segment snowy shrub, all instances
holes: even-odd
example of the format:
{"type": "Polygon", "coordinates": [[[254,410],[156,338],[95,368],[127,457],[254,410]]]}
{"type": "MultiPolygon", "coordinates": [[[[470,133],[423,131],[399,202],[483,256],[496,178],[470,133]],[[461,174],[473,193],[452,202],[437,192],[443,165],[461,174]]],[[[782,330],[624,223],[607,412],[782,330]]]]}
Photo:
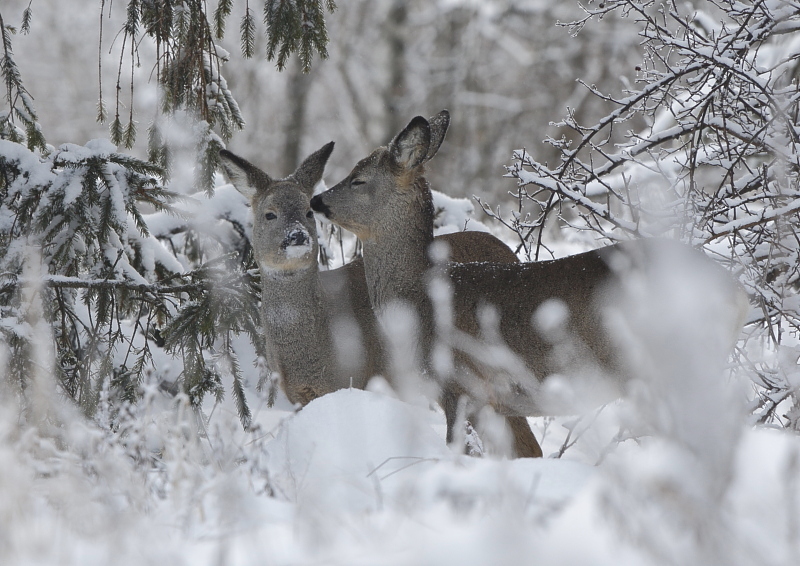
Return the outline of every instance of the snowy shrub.
{"type": "MultiPolygon", "coordinates": [[[[585,85],[590,93],[606,101],[613,110],[596,123],[584,125],[571,114],[558,124],[564,135],[545,140],[561,153],[555,166],[538,162],[530,152],[519,150],[507,174],[517,180],[520,210],[504,223],[516,232],[525,251],[534,259],[550,253],[544,230],[556,217],[567,225],[611,241],[633,237],[668,236],[701,248],[733,270],[751,297],[754,309],[749,318],[745,345],[737,351],[737,363],[747,365],[757,386],[756,420],[797,426],[796,358],[751,356],[747,344],[754,344],[753,352],[761,352],[763,346],[784,352],[796,346],[798,322],[798,222],[800,218],[800,127],[798,123],[798,66],[800,11],[791,3],[758,1],[750,3],[720,1],[698,5],[642,0],[613,0],[587,4],[584,18],[568,25],[575,34],[592,21],[617,13],[637,22],[644,51],[644,62],[635,69],[636,79],[621,96],[600,93],[593,85],[585,85]],[[641,130],[629,129],[635,117],[649,124],[641,130]],[[615,143],[615,133],[625,127],[627,142],[615,143]]],[[[485,205],[485,211],[498,218],[497,212],[485,205]]]]}
{"type": "MultiPolygon", "coordinates": [[[[34,361],[26,352],[31,347],[26,303],[22,299],[25,286],[39,284],[58,357],[56,369],[63,391],[91,414],[96,410],[100,392],[109,382],[112,399],[136,400],[144,375],[154,372],[163,380],[179,383],[197,408],[206,392],[222,396],[221,375],[232,375],[243,424],[248,424],[249,414],[241,385],[241,370],[230,340],[242,330],[259,346],[258,282],[242,268],[248,256],[241,237],[234,242],[238,249],[220,243],[210,258],[197,243],[203,230],[189,221],[176,222],[180,213],[173,205],[177,196],[162,187],[160,167],[117,153],[110,143],[96,140],[82,147],[69,143],[42,156],[15,142],[0,139],[0,228],[0,256],[2,260],[2,329],[4,340],[12,349],[8,371],[22,392],[34,361]],[[182,358],[182,368],[170,377],[164,364],[154,363],[152,357],[165,358],[162,348],[182,358]],[[24,266],[31,263],[42,263],[43,278],[29,281],[24,275],[24,266]],[[158,227],[171,226],[168,233],[151,233],[148,223],[158,227]],[[143,215],[140,208],[158,211],[143,215]]],[[[224,210],[217,218],[210,214],[205,222],[224,222],[224,210]]]]}

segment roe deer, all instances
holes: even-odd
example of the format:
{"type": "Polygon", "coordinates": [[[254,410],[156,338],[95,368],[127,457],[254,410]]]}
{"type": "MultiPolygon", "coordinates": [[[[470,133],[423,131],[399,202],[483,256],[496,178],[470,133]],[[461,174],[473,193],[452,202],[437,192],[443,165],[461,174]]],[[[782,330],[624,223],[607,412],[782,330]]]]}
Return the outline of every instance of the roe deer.
{"type": "MultiPolygon", "coordinates": [[[[235,188],[250,200],[254,217],[252,243],[255,257],[260,269],[262,285],[262,315],[270,368],[282,375],[282,387],[291,403],[303,405],[320,396],[348,386],[363,388],[370,377],[387,372],[376,320],[369,299],[364,272],[363,259],[359,258],[339,269],[320,272],[317,261],[318,247],[315,221],[309,202],[315,186],[321,179],[325,165],[333,149],[332,141],[310,156],[286,179],[274,180],[255,166],[226,150],[220,152],[224,172],[235,188]]],[[[485,232],[460,232],[436,238],[447,243],[455,260],[516,262],[517,258],[506,245],[485,232]]],[[[518,454],[524,456],[541,456],[541,452],[525,418],[510,417],[508,423],[518,441],[518,454]]],[[[446,393],[441,403],[447,412],[455,411],[455,401],[446,393]]]]}
{"type": "MultiPolygon", "coordinates": [[[[701,253],[681,244],[660,240],[642,240],[623,243],[557,260],[510,264],[453,262],[441,267],[434,266],[426,253],[433,239],[431,196],[423,166],[449,126],[449,114],[445,111],[428,120],[418,116],[385,147],[381,147],[357,164],[344,180],[311,200],[311,207],[361,239],[369,295],[377,314],[392,313],[398,303],[413,307],[421,325],[417,344],[425,359],[425,371],[433,373],[432,346],[438,339],[454,349],[456,368],[455,377],[463,392],[477,404],[488,404],[504,415],[530,416],[561,413],[575,406],[559,406],[558,388],[542,387],[542,380],[556,374],[577,392],[591,389],[590,404],[617,398],[633,373],[618,342],[614,316],[616,307],[629,305],[626,286],[632,269],[649,277],[655,273],[656,258],[667,256],[690,264],[693,271],[706,275],[717,292],[708,303],[725,318],[725,331],[732,334],[716,340],[724,342],[716,351],[724,352],[740,329],[747,297],[724,269],[701,253]],[[436,317],[439,308],[429,295],[429,282],[433,275],[452,289],[452,315],[444,324],[436,317]]],[[[436,379],[453,379],[446,375],[436,379]]]]}

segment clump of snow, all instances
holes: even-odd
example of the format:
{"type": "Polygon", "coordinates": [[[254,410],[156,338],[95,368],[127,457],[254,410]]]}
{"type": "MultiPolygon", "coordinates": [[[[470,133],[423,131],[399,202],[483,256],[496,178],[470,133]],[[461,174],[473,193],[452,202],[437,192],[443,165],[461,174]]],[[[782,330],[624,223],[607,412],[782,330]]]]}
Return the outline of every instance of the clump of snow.
{"type": "Polygon", "coordinates": [[[431,190],[435,216],[434,223],[435,235],[441,235],[465,230],[489,232],[489,227],[474,218],[474,205],[469,199],[452,197],[438,191],[431,190]]]}
{"type": "Polygon", "coordinates": [[[196,205],[189,209],[193,217],[194,222],[199,226],[208,226],[217,222],[221,219],[225,219],[235,222],[244,227],[252,229],[252,220],[249,214],[249,206],[246,198],[229,183],[216,188],[212,197],[208,198],[203,192],[193,195],[196,205]]]}
{"type": "Polygon", "coordinates": [[[283,422],[275,440],[267,445],[272,478],[278,491],[290,500],[301,503],[313,500],[315,504],[351,510],[374,510],[380,507],[382,498],[397,488],[408,475],[401,472],[414,467],[414,474],[438,461],[452,459],[453,455],[440,437],[431,427],[430,418],[426,411],[384,395],[358,390],[341,390],[316,400],[283,422]]]}
{"type": "Polygon", "coordinates": [[[142,266],[150,281],[155,281],[155,274],[157,265],[160,265],[169,271],[175,273],[182,273],[184,269],[183,265],[179,262],[162,241],[152,235],[147,236],[143,236],[135,226],[134,221],[129,221],[127,235],[129,242],[135,243],[137,249],[140,254],[142,266]]]}
{"type": "Polygon", "coordinates": [[[52,171],[53,165],[51,161],[42,159],[23,145],[5,140],[0,140],[0,158],[9,163],[18,163],[17,167],[23,174],[17,177],[13,183],[7,189],[9,198],[19,194],[24,197],[31,187],[38,187],[47,185],[55,180],[56,174],[52,171]]]}

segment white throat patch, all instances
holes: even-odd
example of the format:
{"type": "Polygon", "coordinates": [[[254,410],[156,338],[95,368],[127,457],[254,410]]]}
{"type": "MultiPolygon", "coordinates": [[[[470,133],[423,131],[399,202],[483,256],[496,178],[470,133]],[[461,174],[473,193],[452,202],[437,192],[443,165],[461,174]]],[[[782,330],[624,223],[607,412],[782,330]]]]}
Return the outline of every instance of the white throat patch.
{"type": "Polygon", "coordinates": [[[287,258],[294,259],[303,257],[308,254],[312,251],[312,246],[310,240],[307,244],[301,245],[297,245],[287,246],[285,250],[287,258]]]}

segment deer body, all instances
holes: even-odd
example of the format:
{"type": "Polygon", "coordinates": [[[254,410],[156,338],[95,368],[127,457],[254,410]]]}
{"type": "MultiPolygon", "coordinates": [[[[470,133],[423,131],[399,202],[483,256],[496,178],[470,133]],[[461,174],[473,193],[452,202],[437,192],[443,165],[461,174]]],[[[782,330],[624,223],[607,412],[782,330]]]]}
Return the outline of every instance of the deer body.
{"type": "Polygon", "coordinates": [[[451,340],[462,368],[469,369],[470,390],[476,398],[495,407],[502,414],[520,414],[535,416],[559,414],[573,409],[579,404],[552,400],[539,385],[546,377],[556,375],[583,382],[583,386],[603,385],[591,393],[590,404],[600,404],[621,396],[626,382],[634,376],[622,345],[609,324],[608,314],[625,301],[624,278],[627,269],[646,270],[648,258],[673,253],[719,280],[727,281],[726,273],[698,252],[673,242],[654,239],[622,243],[556,260],[519,264],[510,269],[500,264],[454,264],[449,266],[447,275],[452,282],[454,309],[454,325],[459,334],[451,340]],[[515,358],[516,366],[506,361],[482,363],[480,359],[487,349],[478,342],[465,337],[480,337],[484,340],[500,342],[505,349],[504,355],[515,358]],[[482,309],[491,308],[489,320],[482,320],[482,309]],[[625,262],[621,272],[613,266],[619,261],[625,262]],[[492,375],[492,382],[484,378],[492,375]]]}
{"type": "MultiPolygon", "coordinates": [[[[229,152],[221,152],[224,171],[236,188],[251,201],[254,218],[252,247],[261,273],[262,291],[261,311],[269,366],[282,376],[282,387],[291,403],[304,405],[319,396],[347,387],[364,388],[371,377],[386,373],[386,363],[377,322],[370,301],[363,261],[360,257],[339,269],[320,272],[317,261],[318,245],[314,218],[308,203],[333,147],[331,142],[307,158],[289,178],[275,181],[253,165],[229,152]]],[[[517,258],[504,244],[489,234],[478,232],[460,232],[436,238],[447,243],[455,260],[516,262],[517,258]]],[[[524,456],[541,455],[525,419],[510,419],[509,424],[522,445],[536,446],[522,450],[524,456]]],[[[455,406],[450,402],[443,402],[446,412],[455,412],[455,406]]]]}
{"type": "Polygon", "coordinates": [[[605,376],[615,397],[633,375],[610,328],[608,312],[626,303],[625,282],[631,272],[647,274],[655,270],[653,258],[666,255],[688,263],[720,289],[720,303],[736,313],[731,316],[730,333],[738,332],[743,293],[723,269],[698,252],[680,244],[657,240],[629,242],[558,260],[525,264],[457,263],[434,267],[426,252],[432,241],[431,195],[424,175],[424,164],[436,150],[450,121],[445,111],[428,121],[418,116],[386,147],[379,148],[359,163],[342,182],[312,199],[312,208],[362,239],[369,294],[377,313],[390,312],[399,304],[411,305],[420,317],[419,347],[430,357],[430,347],[437,339],[445,341],[456,352],[456,381],[462,391],[478,404],[489,404],[502,414],[530,416],[555,413],[541,381],[557,372],[579,383],[595,383],[598,376],[605,376]],[[436,308],[427,294],[427,283],[431,277],[442,279],[452,290],[452,329],[436,320],[436,308]]]}

